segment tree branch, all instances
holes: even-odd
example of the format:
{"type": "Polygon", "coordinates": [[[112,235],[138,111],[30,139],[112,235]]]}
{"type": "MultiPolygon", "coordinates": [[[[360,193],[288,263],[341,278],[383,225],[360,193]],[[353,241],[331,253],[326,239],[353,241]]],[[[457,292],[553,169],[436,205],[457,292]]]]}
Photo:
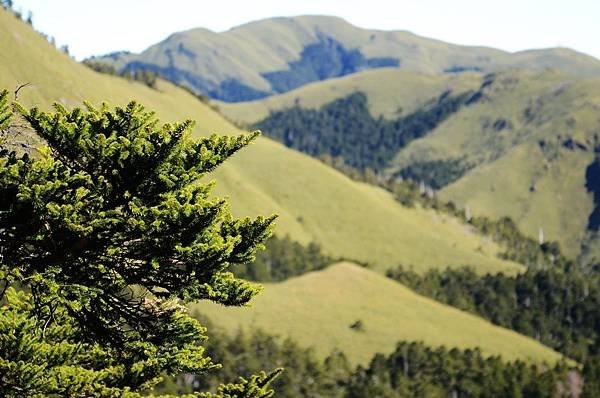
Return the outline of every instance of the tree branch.
{"type": "Polygon", "coordinates": [[[22,84],[17,87],[14,92],[14,100],[17,101],[18,99],[18,94],[21,89],[31,85],[31,83],[29,82],[22,84]]]}

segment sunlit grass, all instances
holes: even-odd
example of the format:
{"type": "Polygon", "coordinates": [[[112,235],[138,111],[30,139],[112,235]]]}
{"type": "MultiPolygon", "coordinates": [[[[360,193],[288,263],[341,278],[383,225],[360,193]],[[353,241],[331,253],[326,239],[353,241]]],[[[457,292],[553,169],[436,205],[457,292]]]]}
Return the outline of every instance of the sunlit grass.
{"type": "Polygon", "coordinates": [[[240,327],[254,328],[259,326],[270,333],[292,338],[305,346],[312,346],[320,356],[326,356],[335,348],[343,350],[352,362],[366,364],[376,352],[388,353],[392,351],[399,340],[423,341],[426,345],[467,348],[480,347],[485,355],[501,355],[505,360],[526,359],[538,362],[554,362],[561,358],[559,354],[532,339],[493,325],[479,318],[416,294],[400,284],[383,276],[350,263],[341,263],[332,266],[323,271],[315,272],[277,284],[267,284],[264,291],[254,300],[251,308],[228,308],[208,303],[197,304],[191,308],[206,315],[218,325],[233,333],[240,327]],[[362,321],[364,329],[358,332],[349,326],[358,320],[362,321]]]}

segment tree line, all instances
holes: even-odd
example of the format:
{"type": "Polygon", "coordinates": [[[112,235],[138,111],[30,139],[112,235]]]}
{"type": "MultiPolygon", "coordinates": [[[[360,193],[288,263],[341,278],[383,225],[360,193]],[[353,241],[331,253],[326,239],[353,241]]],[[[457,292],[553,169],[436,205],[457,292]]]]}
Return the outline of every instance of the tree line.
{"type": "Polygon", "coordinates": [[[475,314],[489,320],[493,323],[532,337],[571,358],[582,361],[589,357],[600,354],[600,313],[597,308],[600,303],[600,277],[597,272],[583,272],[577,265],[570,263],[565,268],[555,267],[544,269],[530,269],[513,277],[501,274],[479,276],[472,268],[437,270],[430,270],[421,275],[401,266],[388,270],[387,276],[409,287],[419,293],[441,302],[475,314]]]}
{"type": "MultiPolygon", "coordinates": [[[[573,375],[568,365],[564,363],[553,365],[537,365],[521,361],[506,362],[495,356],[486,356],[478,349],[450,349],[442,347],[432,348],[420,342],[399,342],[391,354],[376,354],[368,364],[355,366],[350,363],[342,351],[334,351],[324,359],[319,359],[312,349],[302,347],[290,339],[277,338],[259,329],[251,331],[240,330],[232,335],[221,331],[213,335],[207,344],[207,354],[225,364],[218,370],[199,377],[183,375],[175,379],[170,379],[157,388],[159,392],[186,393],[196,390],[212,390],[223,380],[235,380],[238,374],[252,374],[261,369],[284,367],[284,372],[272,383],[278,397],[291,398],[306,397],[356,398],[375,397],[455,397],[459,398],[478,397],[571,397],[571,387],[569,376],[573,375]]],[[[593,397],[586,392],[580,397],[593,397]]],[[[219,330],[212,325],[211,330],[219,330]]]]}
{"type": "Polygon", "coordinates": [[[255,261],[251,264],[234,264],[231,269],[234,274],[241,278],[254,281],[267,282],[277,282],[281,281],[310,272],[323,269],[334,262],[334,258],[324,254],[321,248],[317,243],[311,242],[307,245],[303,245],[293,240],[287,235],[282,238],[275,235],[265,242],[265,250],[257,253],[255,261]]]}
{"type": "Polygon", "coordinates": [[[575,360],[579,361],[583,366],[582,374],[585,384],[583,396],[588,397],[600,396],[600,306],[600,270],[595,266],[591,268],[583,268],[572,261],[546,268],[528,268],[525,273],[509,276],[501,274],[480,276],[471,268],[436,270],[430,270],[424,274],[418,274],[411,270],[401,266],[388,270],[387,276],[407,286],[418,293],[484,318],[496,324],[529,336],[575,360]]]}

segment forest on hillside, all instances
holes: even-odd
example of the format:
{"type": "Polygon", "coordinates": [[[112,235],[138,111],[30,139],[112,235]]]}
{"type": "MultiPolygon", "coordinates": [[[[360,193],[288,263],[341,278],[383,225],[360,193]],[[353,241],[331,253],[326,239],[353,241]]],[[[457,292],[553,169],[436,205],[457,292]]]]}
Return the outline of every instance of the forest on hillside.
{"type": "MultiPolygon", "coordinates": [[[[225,366],[207,377],[182,377],[168,381],[157,387],[157,391],[184,393],[189,391],[215,388],[223,380],[234,381],[238,374],[251,374],[263,369],[282,367],[286,369],[272,384],[280,397],[342,397],[347,398],[370,397],[425,397],[440,398],[449,396],[470,397],[535,397],[570,396],[569,388],[580,388],[579,383],[570,384],[574,375],[567,364],[558,364],[550,368],[545,368],[519,361],[508,363],[497,357],[486,357],[478,350],[463,350],[440,347],[430,348],[419,342],[399,342],[393,352],[388,355],[376,354],[367,365],[354,366],[348,362],[342,350],[334,352],[322,361],[309,349],[303,348],[291,340],[274,337],[260,330],[249,332],[241,331],[232,336],[220,333],[210,340],[207,348],[211,357],[222,358],[225,366]]],[[[588,386],[580,397],[593,397],[597,391],[588,386]]]]}
{"type": "MultiPolygon", "coordinates": [[[[268,117],[252,126],[290,147],[316,157],[327,155],[333,158],[339,158],[350,167],[363,171],[370,169],[381,173],[401,148],[432,131],[436,126],[462,107],[475,103],[482,95],[478,92],[454,93],[447,91],[416,112],[391,120],[380,117],[373,117],[369,108],[367,96],[361,92],[357,92],[331,102],[318,109],[306,109],[298,105],[290,108],[272,112],[268,117]]],[[[442,162],[417,163],[399,172],[399,176],[424,181],[430,186],[439,188],[457,179],[470,168],[457,159],[452,163],[442,162]]]]}

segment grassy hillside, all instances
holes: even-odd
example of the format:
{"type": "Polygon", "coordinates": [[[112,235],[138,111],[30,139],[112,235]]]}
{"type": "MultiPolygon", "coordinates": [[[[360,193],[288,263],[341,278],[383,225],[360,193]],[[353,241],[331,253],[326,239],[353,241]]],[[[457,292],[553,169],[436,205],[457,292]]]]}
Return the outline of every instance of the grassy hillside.
{"type": "Polygon", "coordinates": [[[597,116],[600,108],[600,80],[574,81],[560,74],[552,73],[537,74],[512,72],[498,75],[486,90],[488,100],[464,109],[423,139],[414,141],[398,155],[394,167],[399,168],[416,160],[447,159],[459,158],[477,166],[460,179],[443,190],[440,195],[464,206],[469,205],[474,214],[483,213],[496,217],[510,215],[524,232],[536,237],[541,227],[547,240],[558,240],[566,253],[574,257],[580,253],[581,242],[585,240],[588,219],[594,207],[592,194],[586,190],[586,168],[593,161],[600,121],[597,116]]]}
{"type": "Polygon", "coordinates": [[[597,252],[598,242],[589,239],[588,220],[595,206],[592,193],[586,188],[586,170],[594,159],[600,122],[597,116],[600,108],[600,79],[575,79],[557,71],[536,72],[511,70],[484,77],[479,75],[430,76],[389,69],[379,69],[314,84],[280,95],[261,100],[237,104],[221,104],[223,112],[235,120],[251,123],[273,111],[280,110],[297,104],[303,108],[316,108],[357,91],[366,93],[373,117],[399,118],[393,111],[400,107],[410,113],[449,88],[455,93],[481,87],[482,98],[452,115],[424,137],[413,141],[399,152],[387,167],[387,173],[393,175],[409,167],[434,163],[450,165],[457,161],[471,169],[455,182],[442,190],[440,194],[443,199],[454,201],[462,207],[469,206],[473,214],[483,214],[496,218],[511,216],[524,232],[536,238],[541,227],[547,240],[558,240],[567,254],[574,257],[582,252],[581,245],[586,244],[585,252],[597,252]]]}
{"type": "Polygon", "coordinates": [[[267,284],[262,294],[257,297],[251,308],[226,308],[208,303],[196,304],[191,310],[197,310],[206,315],[217,324],[232,332],[241,327],[260,327],[272,333],[291,337],[303,345],[314,347],[319,355],[325,356],[335,348],[342,349],[352,362],[366,364],[376,352],[388,353],[392,351],[399,340],[421,341],[430,346],[462,347],[480,347],[486,355],[499,355],[508,360],[517,358],[553,362],[559,359],[560,355],[535,341],[511,331],[493,325],[474,316],[416,294],[399,284],[378,274],[350,263],[339,263],[319,272],[315,272],[277,284],[267,284]],[[358,320],[362,321],[364,330],[355,330],[349,327],[358,320]]]}
{"type": "Polygon", "coordinates": [[[491,48],[460,46],[418,36],[406,31],[381,31],[358,28],[339,18],[322,16],[300,16],[291,18],[273,18],[250,23],[219,33],[200,28],[174,34],[141,53],[107,57],[102,60],[122,69],[148,69],[156,71],[169,79],[189,86],[214,98],[232,102],[249,100],[287,91],[311,82],[345,75],[365,69],[392,66],[412,71],[434,74],[468,70],[487,72],[511,67],[533,69],[557,68],[579,76],[600,76],[600,60],[568,49],[560,48],[509,53],[491,48]]]}
{"type": "MultiPolygon", "coordinates": [[[[317,241],[329,255],[374,263],[380,270],[400,263],[421,269],[469,264],[482,272],[503,270],[511,273],[520,270],[520,265],[496,258],[499,249],[496,245],[473,233],[455,220],[429,211],[401,207],[385,191],[355,182],[319,162],[267,139],[261,139],[221,168],[214,176],[219,183],[217,193],[231,196],[235,214],[244,215],[276,213],[280,215],[277,232],[304,243],[317,241]]],[[[190,118],[197,120],[195,134],[214,132],[233,134],[241,132],[207,106],[185,91],[163,82],[154,90],[138,83],[96,73],[55,50],[40,36],[8,13],[0,10],[0,45],[4,50],[0,55],[0,87],[15,87],[17,83],[31,82],[32,86],[21,90],[19,99],[25,104],[46,107],[57,100],[69,106],[78,105],[84,99],[122,104],[132,99],[137,99],[153,110],[165,121],[180,120],[190,118]]]]}
{"type": "Polygon", "coordinates": [[[308,84],[295,90],[263,99],[238,103],[230,103],[215,101],[223,113],[232,120],[247,124],[253,124],[267,117],[270,111],[275,111],[298,105],[304,108],[317,109],[330,102],[341,97],[345,97],[357,91],[363,92],[368,96],[370,109],[374,117],[381,115],[390,119],[413,112],[433,98],[437,97],[446,90],[460,92],[477,89],[481,83],[481,75],[474,73],[431,75],[416,73],[396,68],[384,68],[375,70],[370,70],[339,78],[308,84]]]}

